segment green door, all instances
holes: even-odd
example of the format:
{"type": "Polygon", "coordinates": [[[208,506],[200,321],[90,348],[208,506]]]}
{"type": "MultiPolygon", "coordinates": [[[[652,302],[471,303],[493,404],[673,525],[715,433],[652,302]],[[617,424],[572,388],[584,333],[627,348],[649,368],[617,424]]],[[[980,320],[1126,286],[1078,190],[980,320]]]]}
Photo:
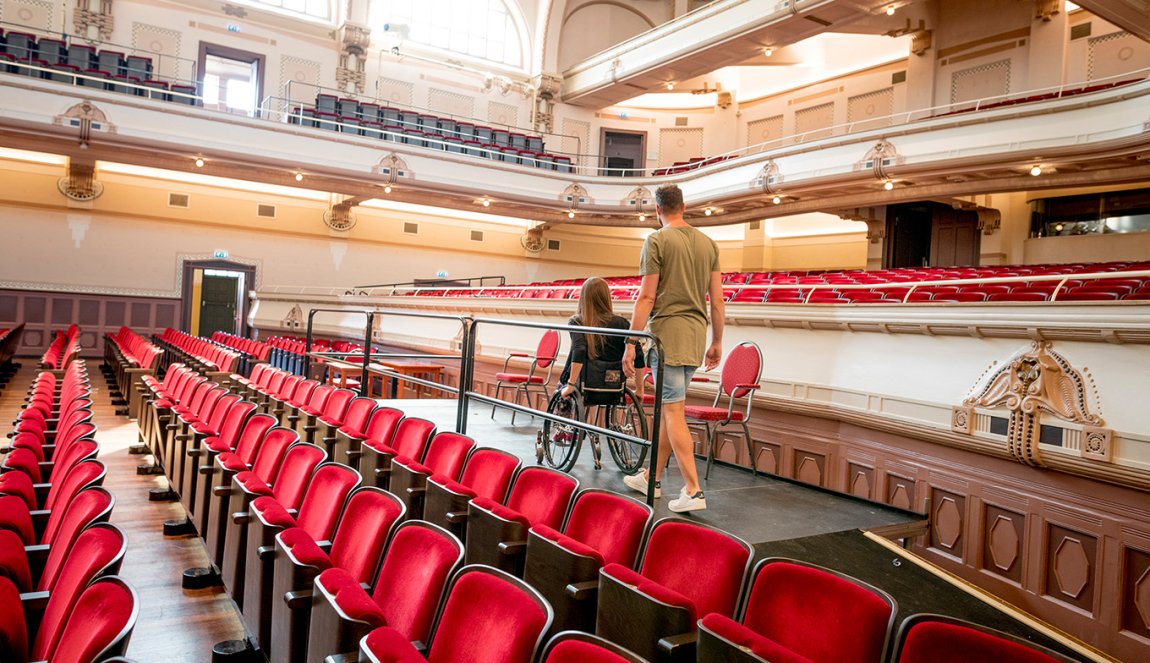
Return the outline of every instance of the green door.
{"type": "Polygon", "coordinates": [[[242,275],[215,275],[205,272],[202,281],[198,335],[207,338],[216,330],[234,334],[238,332],[238,322],[237,306],[241,285],[242,275]]]}

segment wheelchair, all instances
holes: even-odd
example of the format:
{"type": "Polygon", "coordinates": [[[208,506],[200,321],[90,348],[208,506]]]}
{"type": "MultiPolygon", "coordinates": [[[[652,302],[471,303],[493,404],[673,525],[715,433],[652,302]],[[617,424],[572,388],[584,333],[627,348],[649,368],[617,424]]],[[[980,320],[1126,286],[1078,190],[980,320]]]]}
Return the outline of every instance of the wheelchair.
{"type": "MultiPolygon", "coordinates": [[[[562,396],[561,389],[556,389],[548,404],[547,413],[580,422],[587,423],[649,441],[648,423],[641,401],[627,386],[615,395],[598,393],[587,399],[579,389],[567,397],[562,396]]],[[[569,471],[574,467],[585,439],[589,438],[593,453],[596,471],[602,468],[602,450],[599,435],[569,423],[545,420],[537,439],[536,450],[537,462],[562,471],[569,471]]],[[[647,455],[649,444],[639,444],[626,439],[608,436],[606,440],[608,450],[617,466],[625,473],[630,474],[640,470],[647,455]]]]}

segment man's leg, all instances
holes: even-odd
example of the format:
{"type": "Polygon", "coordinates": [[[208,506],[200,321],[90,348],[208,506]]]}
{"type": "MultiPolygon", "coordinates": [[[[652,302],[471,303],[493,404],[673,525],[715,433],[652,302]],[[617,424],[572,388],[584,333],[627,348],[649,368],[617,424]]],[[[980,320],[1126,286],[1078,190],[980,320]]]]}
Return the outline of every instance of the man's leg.
{"type": "MultiPolygon", "coordinates": [[[[672,447],[666,423],[667,404],[662,405],[662,417],[663,422],[660,429],[657,451],[656,476],[655,481],[660,481],[664,469],[672,452],[672,447]]],[[[645,477],[648,470],[644,470],[645,477]]]]}
{"type": "Polygon", "coordinates": [[[660,455],[657,470],[661,470],[666,461],[667,455],[664,440],[669,440],[669,445],[673,451],[683,477],[686,490],[688,495],[693,495],[700,490],[693,450],[693,440],[685,418],[685,401],[680,401],[673,403],[664,403],[662,412],[663,424],[660,437],[660,455]]]}

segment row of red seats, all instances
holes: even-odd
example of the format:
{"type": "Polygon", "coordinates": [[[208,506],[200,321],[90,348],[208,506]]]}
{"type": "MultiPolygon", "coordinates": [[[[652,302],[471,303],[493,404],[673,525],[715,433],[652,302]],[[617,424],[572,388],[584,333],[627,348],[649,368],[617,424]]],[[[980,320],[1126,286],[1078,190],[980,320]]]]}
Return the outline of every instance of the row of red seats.
{"type": "Polygon", "coordinates": [[[987,104],[946,112],[932,117],[941,117],[977,111],[982,111],[1021,104],[1032,103],[1082,95],[1128,85],[1144,80],[1140,78],[1136,78],[1113,82],[1093,84],[1044,93],[1034,94],[987,104]]]}
{"type": "Polygon", "coordinates": [[[657,177],[684,173],[735,158],[735,154],[726,156],[704,157],[697,157],[691,158],[687,161],[673,163],[670,167],[657,169],[651,174],[657,177]]]}
{"type": "Polygon", "coordinates": [[[40,360],[40,367],[51,370],[63,370],[74,359],[78,358],[82,349],[80,345],[79,337],[80,329],[77,325],[73,324],[64,331],[57,332],[54,338],[40,360]]]}
{"type": "MultiPolygon", "coordinates": [[[[136,368],[154,369],[163,351],[146,339],[125,326],[121,326],[115,334],[110,333],[106,335],[106,339],[118,353],[119,357],[129,366],[136,368]]],[[[106,359],[109,350],[106,345],[106,359]]]]}
{"type": "Polygon", "coordinates": [[[123,531],[108,522],[115,498],[102,486],[107,470],[96,457],[99,451],[91,411],[91,389],[83,360],[72,362],[61,377],[45,371],[34,380],[7,449],[0,475],[0,615],[0,660],[21,663],[40,661],[94,663],[124,653],[138,612],[136,593],[117,575],[128,545],[123,531]]]}
{"type": "Polygon", "coordinates": [[[220,331],[212,333],[211,341],[229,347],[252,356],[258,361],[266,361],[272,347],[266,343],[220,331]]]}
{"type": "Polygon", "coordinates": [[[236,369],[240,359],[240,353],[223,348],[206,339],[199,338],[178,330],[167,328],[158,339],[185,354],[187,359],[196,362],[204,371],[230,373],[236,369]]]}

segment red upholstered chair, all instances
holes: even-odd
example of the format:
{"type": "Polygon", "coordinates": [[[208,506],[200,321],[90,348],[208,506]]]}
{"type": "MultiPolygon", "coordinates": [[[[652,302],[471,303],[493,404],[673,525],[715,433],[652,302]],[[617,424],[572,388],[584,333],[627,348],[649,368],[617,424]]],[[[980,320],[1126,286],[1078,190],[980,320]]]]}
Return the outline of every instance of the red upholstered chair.
{"type": "Polygon", "coordinates": [[[427,480],[424,507],[424,519],[446,528],[461,539],[465,540],[469,501],[478,497],[484,497],[503,504],[513,478],[521,463],[519,458],[507,452],[490,448],[480,448],[473,451],[467,460],[459,480],[455,481],[440,475],[433,475],[427,480]]]}
{"type": "Polygon", "coordinates": [[[260,405],[260,411],[279,417],[282,414],[284,403],[293,397],[299,385],[306,380],[303,376],[291,374],[287,374],[282,381],[278,390],[269,393],[267,400],[260,405]]]}
{"type": "Polygon", "coordinates": [[[271,413],[279,418],[282,425],[293,429],[299,417],[299,409],[307,404],[313,392],[319,385],[318,381],[312,380],[305,380],[298,383],[293,394],[286,400],[273,405],[271,413]]]}
{"type": "Polygon", "coordinates": [[[86,587],[98,578],[118,573],[127,547],[126,537],[120,529],[108,523],[101,523],[90,526],[78,535],[54,585],[49,591],[31,651],[33,661],[55,660],[54,653],[58,655],[63,653],[59,646],[64,632],[74,618],[78,616],[77,605],[86,587]]]}
{"type": "Polygon", "coordinates": [[[0,496],[7,495],[19,497],[26,505],[29,510],[34,510],[38,508],[39,499],[37,495],[35,485],[28,474],[18,471],[10,471],[0,474],[0,496]]]}
{"type": "Polygon", "coordinates": [[[1069,663],[1076,660],[1009,634],[953,618],[931,614],[919,614],[906,618],[899,629],[894,655],[891,660],[897,663],[980,663],[988,661],[1008,661],[1012,663],[1069,663]]]}
{"type": "Polygon", "coordinates": [[[600,572],[596,633],[651,660],[695,660],[694,637],[699,616],[716,613],[730,617],[734,615],[752,553],[749,544],[722,531],[679,518],[666,518],[655,523],[645,545],[640,571],[636,572],[621,564],[607,564],[600,572]]]}
{"type": "Polygon", "coordinates": [[[25,547],[22,552],[27,565],[29,576],[37,591],[47,591],[53,588],[59,579],[61,571],[72,553],[72,548],[80,533],[93,524],[107,522],[114,505],[114,499],[110,493],[102,488],[90,488],[83,491],[64,508],[57,510],[60,522],[52,544],[46,545],[25,547]]]}
{"type": "Polygon", "coordinates": [[[193,447],[187,451],[189,468],[185,475],[180,497],[189,518],[202,536],[207,526],[210,506],[210,488],[216,467],[216,458],[225,453],[233,454],[239,462],[248,465],[252,462],[265,436],[277,423],[271,415],[254,413],[253,403],[239,402],[232,407],[220,428],[220,435],[216,437],[205,437],[198,444],[193,439],[193,447]],[[236,421],[242,422],[242,427],[236,428],[236,421]]]}
{"type": "Polygon", "coordinates": [[[312,474],[302,500],[294,514],[287,511],[295,505],[282,504],[273,496],[258,497],[251,504],[251,518],[244,562],[244,599],[241,614],[253,645],[268,654],[275,649],[270,638],[272,589],[275,552],[275,535],[289,528],[300,528],[316,541],[327,541],[333,535],[349,493],[360,484],[360,475],[349,467],[334,463],[324,463],[312,474]]]}
{"type": "Polygon", "coordinates": [[[605,564],[619,564],[633,569],[653,511],[651,507],[629,497],[601,489],[586,489],[577,494],[562,532],[544,525],[534,525],[528,533],[523,577],[545,597],[555,610],[554,630],[594,631],[599,571],[605,564]]]}
{"type": "Polygon", "coordinates": [[[519,579],[497,570],[481,566],[464,566],[455,576],[449,586],[444,606],[432,632],[425,657],[400,631],[387,626],[373,630],[360,642],[361,660],[378,663],[388,662],[426,661],[437,663],[464,661],[471,663],[532,663],[550,625],[552,616],[551,608],[535,590],[519,579]]]}
{"type": "MultiPolygon", "coordinates": [[[[262,411],[267,411],[274,401],[283,395],[285,382],[293,375],[285,371],[278,370],[269,374],[262,383],[258,383],[248,396],[250,401],[256,403],[262,411]]],[[[299,379],[292,382],[297,385],[299,379]]]]}
{"type": "Polygon", "coordinates": [[[423,459],[428,443],[435,434],[436,428],[434,423],[424,419],[408,417],[399,422],[390,441],[386,442],[368,438],[363,440],[360,451],[359,468],[362,475],[366,477],[368,483],[387,489],[390,484],[391,461],[396,457],[403,456],[419,461],[423,459]]]}
{"type": "Polygon", "coordinates": [[[308,398],[307,403],[292,408],[287,416],[288,420],[286,425],[295,429],[303,437],[305,436],[304,427],[322,413],[328,399],[335,390],[332,386],[320,384],[314,388],[308,398]]]}
{"type": "Polygon", "coordinates": [[[349,389],[336,389],[329,395],[322,408],[313,413],[310,408],[306,407],[301,411],[308,416],[305,418],[301,417],[302,427],[301,437],[308,443],[317,442],[317,432],[321,431],[321,420],[326,419],[329,426],[342,421],[351,402],[355,397],[355,392],[349,389]]]}
{"type": "MultiPolygon", "coordinates": [[[[521,394],[527,406],[532,407],[530,399],[531,390],[537,390],[542,394],[543,402],[547,402],[550,397],[548,388],[560,345],[560,336],[557,330],[548,330],[542,336],[534,355],[522,353],[510,353],[506,359],[502,370],[496,374],[495,398],[499,399],[502,389],[514,389],[514,403],[519,404],[521,394]],[[508,372],[509,363],[512,358],[531,359],[530,367],[526,373],[508,372]]],[[[516,412],[512,411],[511,422],[514,426],[516,412]]],[[[492,419],[497,406],[493,405],[492,419]]]]}
{"type": "Polygon", "coordinates": [[[76,603],[53,652],[49,659],[53,663],[86,663],[105,660],[125,652],[139,613],[138,600],[135,592],[127,582],[115,575],[97,580],[87,587],[76,603]]]}
{"type": "Polygon", "coordinates": [[[297,509],[302,501],[311,476],[317,467],[326,457],[325,452],[317,446],[300,443],[288,448],[281,466],[270,483],[253,471],[240,472],[233,477],[229,504],[225,513],[227,517],[222,559],[218,566],[223,583],[239,606],[243,606],[245,581],[245,564],[249,533],[249,526],[252,520],[252,505],[259,496],[271,496],[286,509],[297,509]]]}
{"type": "MultiPolygon", "coordinates": [[[[47,526],[52,513],[57,509],[64,509],[82,490],[103,485],[107,470],[102,462],[94,459],[94,452],[92,457],[75,464],[67,470],[50,486],[41,509],[30,512],[33,527],[38,536],[47,534],[47,526]]],[[[96,445],[90,442],[85,444],[96,445]]]]}
{"type": "MultiPolygon", "coordinates": [[[[205,473],[205,479],[211,483],[201,485],[200,493],[204,500],[200,507],[206,515],[205,524],[198,529],[205,542],[210,560],[218,569],[222,560],[229,513],[227,509],[233,493],[232,480],[239,472],[251,472],[254,481],[268,487],[275,479],[289,447],[298,442],[298,435],[292,430],[277,426],[267,431],[259,444],[255,446],[255,457],[253,461],[245,463],[244,459],[232,452],[224,452],[216,456],[211,472],[205,473]]],[[[317,465],[322,455],[315,452],[317,465]]]]}
{"type": "Polygon", "coordinates": [[[485,564],[522,577],[528,529],[535,525],[557,528],[562,526],[573,496],[578,489],[580,483],[571,475],[544,467],[527,467],[518,471],[505,505],[488,497],[476,497],[468,504],[465,564],[485,564]]]}
{"type": "Polygon", "coordinates": [[[310,619],[313,581],[324,570],[336,567],[345,571],[358,583],[370,581],[374,578],[382,557],[385,545],[395,525],[404,518],[404,505],[392,494],[373,486],[364,486],[351,493],[331,541],[318,541],[301,527],[290,528],[279,533],[275,540],[274,578],[272,583],[271,640],[275,645],[270,654],[271,663],[305,661],[310,619]]]}
{"type": "Polygon", "coordinates": [[[462,563],[463,545],[447,531],[424,521],[410,520],[397,527],[389,543],[369,594],[356,578],[343,569],[333,568],[323,571],[315,580],[312,598],[312,616],[308,641],[308,661],[319,661],[332,654],[354,651],[360,640],[374,628],[389,626],[411,641],[427,641],[447,581],[462,563]]]}
{"type": "Polygon", "coordinates": [[[585,632],[573,631],[565,631],[557,634],[545,645],[540,663],[647,663],[645,659],[607,640],[585,632]]]}
{"type": "MultiPolygon", "coordinates": [[[[360,397],[351,399],[342,415],[336,416],[327,413],[318,420],[316,437],[318,442],[327,450],[329,457],[341,462],[346,456],[346,450],[336,448],[338,431],[346,429],[349,435],[363,436],[372,413],[377,406],[377,402],[374,398],[360,397]]],[[[330,410],[333,398],[329,403],[328,409],[330,410]]]]}
{"type": "Polygon", "coordinates": [[[699,623],[698,662],[705,663],[733,661],[810,661],[814,663],[881,663],[886,660],[886,649],[893,627],[897,606],[887,593],[857,580],[817,566],[786,559],[768,558],[756,565],[740,621],[715,613],[705,615],[699,623]]]}
{"type": "Polygon", "coordinates": [[[430,476],[438,474],[457,481],[468,456],[476,446],[474,440],[467,436],[452,432],[443,432],[438,434],[431,440],[422,463],[404,456],[394,458],[391,465],[390,489],[407,506],[407,519],[422,519],[424,495],[426,491],[426,481],[430,476]]]}
{"type": "Polygon", "coordinates": [[[345,429],[337,430],[335,448],[341,455],[333,457],[337,462],[344,462],[350,466],[358,468],[362,442],[367,439],[371,439],[386,445],[390,445],[397,426],[404,417],[404,413],[400,410],[389,407],[378,407],[371,414],[362,432],[358,433],[345,429]]]}
{"type": "Polygon", "coordinates": [[[763,361],[761,351],[755,343],[747,341],[739,344],[728,353],[721,374],[720,387],[711,406],[685,406],[685,412],[689,424],[704,427],[706,434],[707,456],[707,467],[705,476],[709,478],[709,472],[717,454],[716,446],[721,429],[730,425],[737,425],[741,427],[748,453],[747,460],[753,473],[757,474],[752,438],[747,424],[750,416],[752,395],[759,387],[763,361]],[[739,401],[744,401],[738,410],[739,401]],[[726,407],[721,405],[726,399],[726,407]]]}
{"type": "MultiPolygon", "coordinates": [[[[0,615],[5,616],[0,621],[0,660],[17,662],[22,663],[28,660],[28,645],[27,628],[20,597],[21,589],[14,584],[11,579],[0,574],[0,615]]],[[[5,542],[0,538],[0,546],[5,542]]]]}

